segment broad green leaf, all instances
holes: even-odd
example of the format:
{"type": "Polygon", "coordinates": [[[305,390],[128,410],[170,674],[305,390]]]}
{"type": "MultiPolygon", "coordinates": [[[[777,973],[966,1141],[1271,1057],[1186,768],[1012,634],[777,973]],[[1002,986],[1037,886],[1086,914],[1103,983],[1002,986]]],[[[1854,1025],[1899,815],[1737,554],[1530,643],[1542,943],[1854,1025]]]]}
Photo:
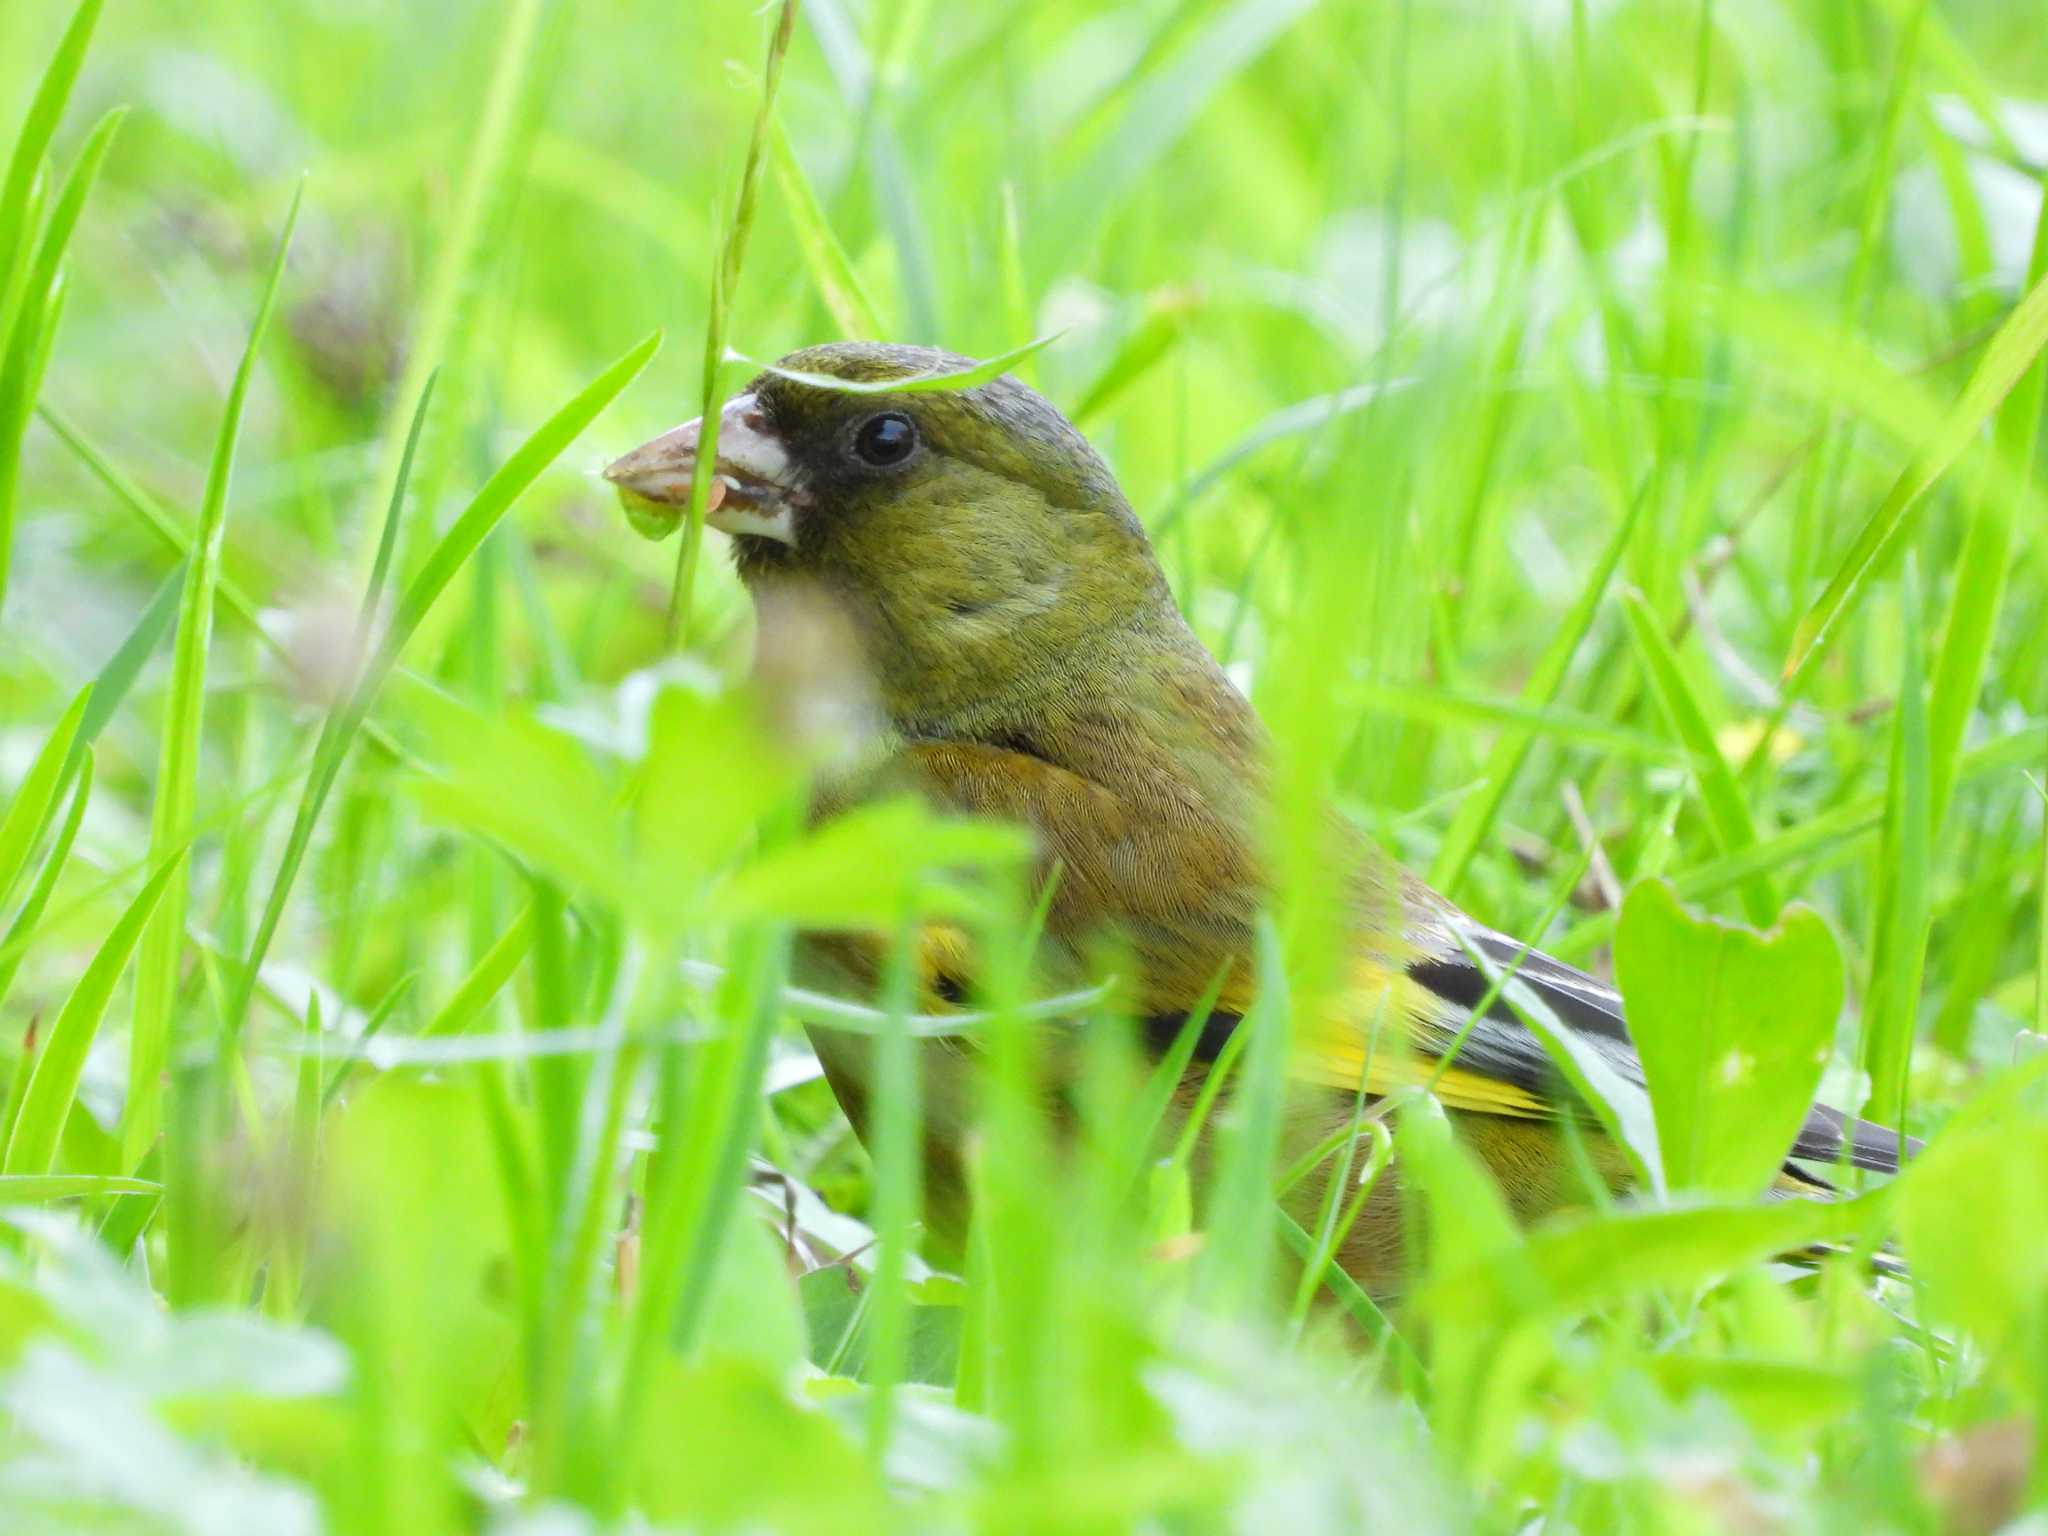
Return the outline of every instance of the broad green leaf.
{"type": "Polygon", "coordinates": [[[1751,1424],[1773,1431],[1802,1431],[1837,1422],[1854,1410],[1857,1400],[1857,1380],[1849,1368],[1742,1355],[1725,1357],[1681,1354],[1652,1356],[1644,1363],[1663,1390],[1681,1399],[1698,1394],[1733,1405],[1751,1424]]]}
{"type": "Polygon", "coordinates": [[[1626,1208],[1558,1219],[1529,1234],[1515,1263],[1483,1262],[1435,1279],[1421,1305],[1432,1316],[1478,1323],[1505,1315],[1568,1316],[1657,1290],[1693,1291],[1741,1267],[1820,1244],[1865,1238],[1886,1216],[1888,1190],[1851,1200],[1792,1199],[1765,1205],[1716,1205],[1656,1209],[1626,1208]]]}
{"type": "Polygon", "coordinates": [[[1624,902],[1615,944],[1615,965],[1629,1024],[1648,1082],[1665,1170],[1671,1189],[1740,1198],[1766,1189],[1777,1174],[1812,1102],[1830,1051],[1844,992],[1843,965],[1831,933],[1820,917],[1802,907],[1789,910],[1776,930],[1763,935],[1687,913],[1666,881],[1652,880],[1635,884],[1624,902]]]}
{"type": "Polygon", "coordinates": [[[1028,856],[1029,842],[1017,829],[987,822],[943,816],[910,799],[892,799],[861,806],[818,827],[808,837],[765,854],[734,877],[718,898],[721,911],[729,917],[775,917],[810,928],[892,928],[908,913],[956,914],[971,908],[967,891],[950,877],[961,871],[1013,865],[1028,856]]]}
{"type": "Polygon", "coordinates": [[[472,830],[498,843],[523,863],[556,877],[573,892],[622,906],[636,899],[631,853],[616,803],[618,795],[580,741],[522,714],[487,715],[424,689],[408,706],[429,737],[436,772],[409,780],[411,795],[437,820],[472,830]]]}
{"type": "Polygon", "coordinates": [[[776,807],[789,803],[799,788],[798,766],[789,750],[764,731],[757,700],[737,691],[713,694],[687,687],[669,687],[657,695],[649,715],[647,754],[634,786],[632,839],[635,854],[649,871],[659,871],[665,900],[674,900],[678,921],[685,921],[700,895],[700,883],[735,860],[755,839],[763,823],[776,807]]]}
{"type": "MultiPolygon", "coordinates": [[[[2012,1116],[2000,1122],[1963,1127],[1936,1137],[1900,1181],[1900,1237],[1907,1260],[1937,1315],[1968,1328],[1993,1362],[2005,1361],[2026,1327],[2039,1325],[2048,1288],[2048,1178],[2048,1125],[2032,1117],[2012,1116]]],[[[2032,1368],[2013,1355],[2009,1360],[2024,1380],[2032,1368]]]]}

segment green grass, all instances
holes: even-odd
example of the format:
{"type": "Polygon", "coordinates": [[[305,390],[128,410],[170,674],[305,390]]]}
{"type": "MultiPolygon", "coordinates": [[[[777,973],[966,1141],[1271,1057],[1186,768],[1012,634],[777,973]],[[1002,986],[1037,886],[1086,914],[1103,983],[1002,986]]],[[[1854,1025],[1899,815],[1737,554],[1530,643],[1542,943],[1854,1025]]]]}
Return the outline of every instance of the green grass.
{"type": "Polygon", "coordinates": [[[2048,330],[2048,47],[2027,7],[1986,0],[1561,0],[1555,5],[1249,0],[430,5],[17,6],[0,49],[0,1525],[9,1530],[1947,1530],[2016,1443],[2005,1513],[2048,1500],[2048,1198],[2048,571],[2040,437],[2048,330]],[[636,538],[593,471],[797,346],[850,334],[931,343],[1017,371],[1078,420],[1116,468],[1197,631],[1233,666],[1274,730],[1279,797],[1256,1029],[1237,1031],[1206,1170],[1104,989],[1065,998],[1056,1060],[1027,969],[1037,923],[1013,836],[895,806],[806,832],[804,781],[832,742],[779,736],[748,704],[749,608],[694,500],[679,553],[636,538]],[[1650,1102],[1605,1077],[1510,974],[1497,981],[1660,1191],[1521,1230],[1426,1095],[1322,1148],[1354,1192],[1297,1221],[1277,1209],[1286,1027],[1314,1008],[1331,960],[1319,815],[1331,802],[1485,921],[1622,980],[1652,1065],[1650,1102]],[[990,973],[972,1029],[988,1068],[963,1161],[978,1217],[961,1251],[923,1230],[921,1132],[959,1107],[920,1099],[908,968],[864,1005],[789,986],[792,934],[828,922],[900,935],[936,915],[973,933],[990,973]],[[1930,1139],[1912,1172],[1827,1203],[1753,1198],[1813,1078],[1825,1097],[1930,1139]],[[1393,1173],[1436,1235],[1413,1297],[1382,1309],[1328,1265],[1360,1182],[1393,1173]],[[872,1036],[888,1088],[863,1148],[817,1074],[798,1020],[824,1015],[872,1036]],[[1054,1068],[1075,1076],[1059,1135],[1041,1111],[1054,1068]],[[1856,1258],[1889,1243],[1911,1278],[1874,1280],[1856,1258]],[[1775,1257],[1817,1243],[1846,1254],[1801,1273],[1775,1257]]]}

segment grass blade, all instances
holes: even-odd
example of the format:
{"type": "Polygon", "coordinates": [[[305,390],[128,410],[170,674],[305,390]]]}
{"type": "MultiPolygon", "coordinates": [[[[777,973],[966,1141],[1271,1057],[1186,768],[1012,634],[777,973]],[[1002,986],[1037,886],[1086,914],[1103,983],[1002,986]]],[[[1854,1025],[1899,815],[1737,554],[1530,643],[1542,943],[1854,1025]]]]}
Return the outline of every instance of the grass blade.
{"type": "MultiPolygon", "coordinates": [[[[126,109],[115,108],[103,116],[88,137],[53,208],[24,287],[14,305],[12,330],[0,329],[5,341],[4,359],[0,359],[0,607],[4,605],[12,545],[23,438],[55,337],[62,304],[62,261],[72,235],[126,109]]],[[[24,226],[18,233],[24,246],[30,231],[24,226]]]]}
{"type": "Polygon", "coordinates": [[[894,379],[848,380],[832,375],[784,368],[731,354],[732,361],[748,362],[770,374],[822,390],[855,396],[908,394],[963,391],[985,384],[1010,370],[1014,365],[1047,347],[1064,333],[1053,332],[1003,353],[961,369],[894,379]]]}
{"type": "Polygon", "coordinates": [[[779,122],[774,125],[772,141],[777,179],[803,257],[815,286],[843,339],[882,340],[887,334],[779,122]]]}
{"type": "Polygon", "coordinates": [[[472,290],[488,216],[501,199],[513,162],[510,152],[530,69],[542,6],[541,0],[519,0],[493,25],[499,40],[475,138],[463,170],[453,217],[422,290],[426,294],[407,351],[406,365],[379,440],[385,447],[370,505],[388,504],[400,480],[407,438],[400,425],[418,415],[432,379],[445,360],[467,294],[472,290]]]}
{"type": "Polygon", "coordinates": [[[61,791],[64,768],[87,709],[91,692],[91,685],[80,691],[47,739],[9,804],[5,818],[0,820],[0,908],[8,902],[61,791]]]}
{"type": "MultiPolygon", "coordinates": [[[[1516,727],[1502,730],[1485,759],[1483,787],[1460,806],[1431,867],[1430,884],[1453,897],[1478,850],[1487,839],[1535,739],[1532,730],[1516,727]]],[[[1523,700],[1531,709],[1549,709],[1556,701],[1576,651],[1590,629],[1608,585],[1630,545],[1647,503],[1646,494],[1634,496],[1574,603],[1535,663],[1523,692],[1523,700]]]]}
{"type": "Polygon", "coordinates": [[[678,644],[686,628],[716,455],[719,414],[723,401],[717,385],[718,370],[726,358],[730,312],[753,222],[756,188],[785,59],[791,43],[797,12],[797,0],[784,0],[768,47],[762,90],[732,215],[712,277],[700,386],[700,443],[694,466],[670,601],[667,630],[670,646],[678,644]]]}
{"type": "MultiPolygon", "coordinates": [[[[641,370],[661,343],[658,331],[627,352],[546,421],[496,471],[439,540],[399,602],[390,627],[376,653],[364,667],[345,705],[324,726],[260,934],[265,946],[273,934],[303,854],[352,743],[392,666],[435,602],[517,499],[641,370]]],[[[405,479],[401,477],[390,505],[376,561],[388,567],[394,520],[402,503],[405,479]]],[[[245,970],[229,1030],[237,1031],[260,968],[252,962],[245,970]]],[[[407,441],[415,444],[427,402],[423,396],[407,441]]],[[[374,587],[365,595],[364,620],[373,612],[374,587]]],[[[401,468],[410,465],[410,456],[401,456],[401,468]]]]}
{"type": "Polygon", "coordinates": [[[31,938],[66,863],[91,793],[94,762],[89,752],[81,759],[80,767],[73,780],[70,808],[33,886],[0,940],[0,1004],[4,1002],[31,938]]]}
{"type": "MultiPolygon", "coordinates": [[[[1632,638],[1652,690],[1672,730],[1685,749],[1721,853],[1735,856],[1754,846],[1758,837],[1743,791],[1720,748],[1711,727],[1652,611],[1640,593],[1626,592],[1622,605],[1632,638]]],[[[1759,873],[1741,882],[1740,890],[1746,915],[1758,927],[1768,926],[1776,919],[1780,901],[1767,876],[1759,873]]]]}
{"type": "Polygon", "coordinates": [[[502,464],[448,529],[403,592],[382,649],[383,663],[372,667],[357,691],[363,704],[446,587],[522,493],[638,374],[662,344],[658,330],[630,349],[548,419],[502,464]]]}
{"type": "Polygon", "coordinates": [[[1201,289],[1185,287],[1165,290],[1150,301],[1141,320],[1084,390],[1069,417],[1076,426],[1083,427],[1162,361],[1184,338],[1192,316],[1205,301],[1201,289]]]}
{"type": "Polygon", "coordinates": [[[62,1199],[126,1195],[158,1195],[161,1191],[161,1185],[145,1179],[87,1174],[0,1174],[0,1206],[46,1203],[62,1199]]]}
{"type": "MultiPolygon", "coordinates": [[[[1978,485],[1963,546],[1955,570],[1950,604],[1939,642],[1930,704],[1931,804],[1937,829],[1945,816],[1969,717],[1976,707],[2005,590],[2019,502],[1989,475],[1978,485]]],[[[1993,467],[2003,466],[2025,484],[2034,459],[2048,381],[2048,365],[2037,359],[2000,407],[1993,429],[1993,467]]],[[[2048,201],[2044,201],[2035,232],[2026,282],[2038,286],[2048,277],[2048,201]]]]}
{"type": "Polygon", "coordinates": [[[73,989],[48,1036],[35,1054],[33,1072],[0,1169],[8,1174],[44,1174],[50,1171],[61,1135],[72,1106],[88,1052],[118,978],[153,912],[181,869],[185,852],[181,847],[165,859],[116,924],[73,989]]]}
{"type": "MultiPolygon", "coordinates": [[[[194,820],[208,660],[228,498],[244,409],[260,349],[280,291],[285,261],[302,202],[303,185],[294,194],[271,260],[257,313],[230,389],[214,446],[191,559],[180,599],[170,692],[163,730],[151,823],[150,858],[160,862],[188,844],[194,820]]],[[[155,1141],[161,1121],[162,1073],[167,1058],[184,932],[187,892],[183,882],[173,882],[168,899],[156,907],[140,949],[131,1035],[127,1105],[122,1126],[125,1166],[137,1167],[155,1141]]]]}
{"type": "Polygon", "coordinates": [[[102,7],[102,0],[81,0],[41,79],[15,143],[4,183],[0,183],[0,246],[11,253],[6,268],[0,271],[0,339],[12,335],[33,236],[33,220],[30,216],[36,177],[76,79],[102,7]]]}
{"type": "Polygon", "coordinates": [[[1903,1129],[1908,1075],[1917,1021],[1929,926],[1933,829],[1930,798],[1930,746],[1926,702],[1926,679],[1916,564],[1909,559],[1901,599],[1903,640],[1898,706],[1894,721],[1881,866],[1887,876],[1880,884],[1871,991],[1865,1009],[1862,1063],[1871,1081],[1867,1114],[1879,1123],[1903,1129]]]}
{"type": "Polygon", "coordinates": [[[1859,599],[1865,583],[1899,541],[1918,502],[1974,441],[1982,425],[2019,382],[2048,343],[2048,276],[2044,276],[2027,292],[1993,338],[1968,383],[1933,436],[1909,462],[1860,533],[1825,591],[1800,620],[1784,671],[1788,685],[1795,685],[1809,673],[1831,633],[1859,599]]]}
{"type": "MultiPolygon", "coordinates": [[[[314,767],[305,784],[268,897],[234,991],[225,1025],[230,1038],[239,1034],[259,974],[305,854],[333,776],[323,775],[322,768],[332,757],[338,769],[339,756],[332,745],[341,728],[341,719],[349,703],[347,693],[338,695],[325,716],[314,752],[314,767]]],[[[358,661],[363,657],[382,598],[396,542],[397,529],[414,458],[433,393],[434,376],[430,372],[411,421],[360,609],[352,658],[358,661]]]]}

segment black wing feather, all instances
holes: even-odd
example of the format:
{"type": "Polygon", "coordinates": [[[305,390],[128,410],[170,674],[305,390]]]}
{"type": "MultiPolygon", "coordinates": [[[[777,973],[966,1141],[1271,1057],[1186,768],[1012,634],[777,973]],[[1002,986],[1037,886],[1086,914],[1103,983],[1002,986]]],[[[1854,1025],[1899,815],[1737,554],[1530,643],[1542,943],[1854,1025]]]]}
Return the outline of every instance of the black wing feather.
{"type": "MultiPolygon", "coordinates": [[[[1491,964],[1508,973],[1541,999],[1563,1025],[1602,1043],[1605,1054],[1637,1084],[1644,1082],[1618,992],[1594,977],[1450,911],[1444,915],[1456,928],[1448,946],[1407,966],[1409,977],[1455,1008],[1471,1011],[1494,989],[1493,981],[1458,941],[1461,935],[1491,964]]],[[[1817,1163],[1847,1162],[1860,1169],[1893,1174],[1922,1147],[1921,1141],[1817,1103],[1811,1108],[1790,1153],[1793,1159],[1817,1163]]],[[[1528,1030],[1505,997],[1497,996],[1486,1010],[1485,1021],[1513,1027],[1473,1029],[1458,1057],[1468,1065],[1534,1092],[1557,1092],[1557,1080],[1545,1050],[1528,1030]]]]}

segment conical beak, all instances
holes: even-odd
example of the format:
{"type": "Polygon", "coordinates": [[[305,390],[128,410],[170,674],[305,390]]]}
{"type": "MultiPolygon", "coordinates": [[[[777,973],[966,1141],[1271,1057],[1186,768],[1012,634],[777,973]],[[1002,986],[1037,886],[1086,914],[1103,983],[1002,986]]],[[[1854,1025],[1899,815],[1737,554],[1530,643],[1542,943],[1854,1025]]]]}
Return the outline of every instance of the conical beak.
{"type": "MultiPolygon", "coordinates": [[[[806,501],[800,477],[782,439],[774,433],[756,397],[746,393],[727,402],[719,416],[714,473],[708,492],[706,522],[727,534],[769,539],[794,548],[796,542],[796,510],[806,501]]],[[[665,533],[679,523],[687,507],[701,433],[701,418],[678,426],[621,456],[604,469],[605,478],[617,486],[625,509],[643,531],[665,533]]]]}

